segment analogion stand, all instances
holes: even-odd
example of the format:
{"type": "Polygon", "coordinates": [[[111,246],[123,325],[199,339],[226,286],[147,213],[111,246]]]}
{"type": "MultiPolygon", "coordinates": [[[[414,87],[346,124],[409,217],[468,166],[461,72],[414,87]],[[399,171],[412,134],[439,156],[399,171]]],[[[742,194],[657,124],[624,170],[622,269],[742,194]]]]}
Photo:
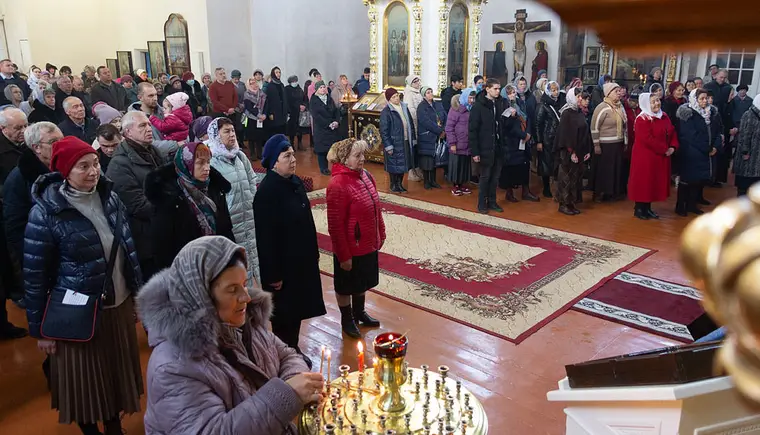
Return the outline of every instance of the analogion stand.
{"type": "Polygon", "coordinates": [[[418,368],[409,368],[405,360],[408,342],[407,336],[394,333],[385,333],[376,337],[373,347],[377,356],[371,369],[365,369],[362,364],[364,359],[363,348],[359,348],[360,371],[351,372],[351,367],[344,365],[339,367],[341,375],[337,380],[327,380],[325,391],[327,399],[306,409],[299,418],[299,430],[301,434],[372,435],[484,435],[488,433],[487,417],[480,402],[458,381],[451,378],[448,367],[440,365],[434,373],[426,364],[418,368]]]}

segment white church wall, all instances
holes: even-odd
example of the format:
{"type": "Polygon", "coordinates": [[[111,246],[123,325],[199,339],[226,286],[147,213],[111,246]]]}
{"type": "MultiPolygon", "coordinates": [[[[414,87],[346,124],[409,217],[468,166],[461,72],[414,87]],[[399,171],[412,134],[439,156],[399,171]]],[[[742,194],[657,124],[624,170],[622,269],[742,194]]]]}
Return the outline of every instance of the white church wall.
{"type": "Polygon", "coordinates": [[[251,0],[250,12],[253,37],[253,62],[243,74],[250,74],[254,68],[262,69],[267,75],[275,64],[281,68],[284,81],[288,76],[296,74],[302,83],[307,79],[308,71],[312,68],[318,68],[326,82],[333,79],[337,82],[339,74],[347,74],[351,83],[357,80],[368,65],[369,53],[369,27],[366,8],[361,1],[334,0],[304,1],[251,0]]]}
{"type": "Polygon", "coordinates": [[[0,15],[4,21],[10,58],[26,71],[33,63],[43,68],[45,63],[51,63],[59,67],[69,65],[75,73],[81,71],[86,64],[105,65],[105,58],[116,58],[116,51],[132,51],[135,68],[141,63],[135,58],[139,50],[147,50],[147,41],[164,40],[163,26],[170,13],[180,13],[187,20],[191,55],[191,59],[197,58],[200,51],[208,56],[208,30],[206,18],[206,0],[184,0],[180,2],[169,0],[156,0],[141,2],[124,2],[96,0],[81,0],[65,3],[52,3],[46,8],[35,1],[0,0],[0,15]],[[28,58],[22,55],[22,47],[28,44],[29,50],[28,58]]]}
{"type": "Polygon", "coordinates": [[[251,19],[251,0],[225,0],[223,1],[208,1],[206,8],[206,17],[208,28],[208,33],[210,56],[206,66],[207,72],[213,73],[215,68],[221,67],[226,68],[228,79],[233,68],[240,70],[244,79],[252,76],[253,50],[256,34],[252,32],[251,19]]]}
{"type": "Polygon", "coordinates": [[[526,9],[528,15],[526,21],[530,22],[537,21],[551,21],[551,32],[545,32],[527,33],[526,38],[527,58],[524,74],[530,80],[532,72],[531,64],[537,53],[535,47],[536,41],[543,40],[547,41],[547,49],[549,56],[548,74],[550,79],[556,79],[558,75],[559,46],[561,33],[561,22],[559,16],[547,7],[535,2],[527,0],[492,0],[484,6],[481,26],[480,67],[482,72],[484,67],[483,62],[483,51],[494,51],[497,41],[504,41],[504,49],[507,53],[507,66],[510,78],[515,74],[512,58],[512,49],[514,45],[514,35],[510,33],[506,34],[492,34],[492,28],[494,23],[506,23],[515,21],[515,14],[518,9],[526,9]]]}

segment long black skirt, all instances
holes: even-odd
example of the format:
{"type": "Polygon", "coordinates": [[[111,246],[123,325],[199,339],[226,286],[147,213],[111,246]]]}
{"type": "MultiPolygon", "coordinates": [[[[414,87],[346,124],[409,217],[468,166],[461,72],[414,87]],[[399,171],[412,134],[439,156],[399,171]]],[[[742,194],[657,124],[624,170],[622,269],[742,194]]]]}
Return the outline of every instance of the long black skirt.
{"type": "Polygon", "coordinates": [[[451,183],[455,185],[460,185],[468,183],[472,176],[472,160],[470,155],[459,155],[451,153],[449,155],[449,165],[448,178],[451,183]]]}
{"type": "Polygon", "coordinates": [[[337,256],[334,256],[334,284],[335,292],[340,295],[348,296],[360,294],[377,286],[379,282],[379,264],[378,251],[361,256],[356,256],[352,258],[352,270],[346,271],[341,268],[337,256]]]}
{"type": "Polygon", "coordinates": [[[618,142],[616,143],[602,143],[601,146],[602,151],[601,155],[593,155],[594,189],[596,196],[607,195],[613,197],[619,196],[625,192],[622,186],[623,174],[623,156],[624,142],[618,142]]]}
{"type": "Polygon", "coordinates": [[[530,184],[529,183],[530,171],[530,162],[526,162],[518,165],[505,165],[502,169],[499,181],[499,188],[506,189],[514,188],[530,184]]]}
{"type": "Polygon", "coordinates": [[[418,162],[418,166],[421,170],[426,171],[431,171],[436,169],[434,156],[418,155],[417,162],[418,162]]]}

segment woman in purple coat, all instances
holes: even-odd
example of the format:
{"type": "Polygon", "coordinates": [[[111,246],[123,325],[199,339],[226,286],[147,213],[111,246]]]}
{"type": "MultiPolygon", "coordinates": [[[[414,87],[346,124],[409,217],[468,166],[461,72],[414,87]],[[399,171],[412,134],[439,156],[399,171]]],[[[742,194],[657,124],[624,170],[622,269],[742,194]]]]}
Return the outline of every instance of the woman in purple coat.
{"type": "Polygon", "coordinates": [[[445,130],[450,148],[449,161],[449,180],[453,185],[451,192],[456,196],[468,195],[472,193],[466,185],[471,179],[471,155],[469,145],[468,130],[470,110],[475,100],[476,92],[471,88],[467,88],[460,94],[453,97],[451,103],[451,108],[448,114],[445,130]]]}
{"type": "Polygon", "coordinates": [[[321,374],[309,373],[304,359],[270,332],[266,325],[273,309],[270,295],[260,290],[246,288],[247,272],[245,249],[222,236],[211,236],[193,240],[181,250],[171,267],[157,274],[143,287],[138,297],[138,311],[149,336],[149,343],[154,349],[147,367],[148,402],[144,421],[146,434],[187,434],[212,433],[220,435],[297,435],[297,429],[292,422],[306,404],[319,400],[323,382],[321,374]]]}

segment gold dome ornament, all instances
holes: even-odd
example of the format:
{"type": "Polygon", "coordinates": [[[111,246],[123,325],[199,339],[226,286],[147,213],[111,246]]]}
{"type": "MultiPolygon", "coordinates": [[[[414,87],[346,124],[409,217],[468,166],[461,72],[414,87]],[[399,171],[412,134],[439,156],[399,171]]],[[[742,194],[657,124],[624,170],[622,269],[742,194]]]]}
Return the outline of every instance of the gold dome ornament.
{"type": "Polygon", "coordinates": [[[703,307],[716,322],[725,326],[727,334],[723,347],[718,354],[715,369],[717,373],[724,370],[734,377],[736,389],[748,400],[760,406],[760,182],[750,189],[747,196],[726,201],[713,211],[694,220],[684,230],[681,243],[682,259],[685,268],[695,281],[696,286],[703,290],[703,307]]]}

